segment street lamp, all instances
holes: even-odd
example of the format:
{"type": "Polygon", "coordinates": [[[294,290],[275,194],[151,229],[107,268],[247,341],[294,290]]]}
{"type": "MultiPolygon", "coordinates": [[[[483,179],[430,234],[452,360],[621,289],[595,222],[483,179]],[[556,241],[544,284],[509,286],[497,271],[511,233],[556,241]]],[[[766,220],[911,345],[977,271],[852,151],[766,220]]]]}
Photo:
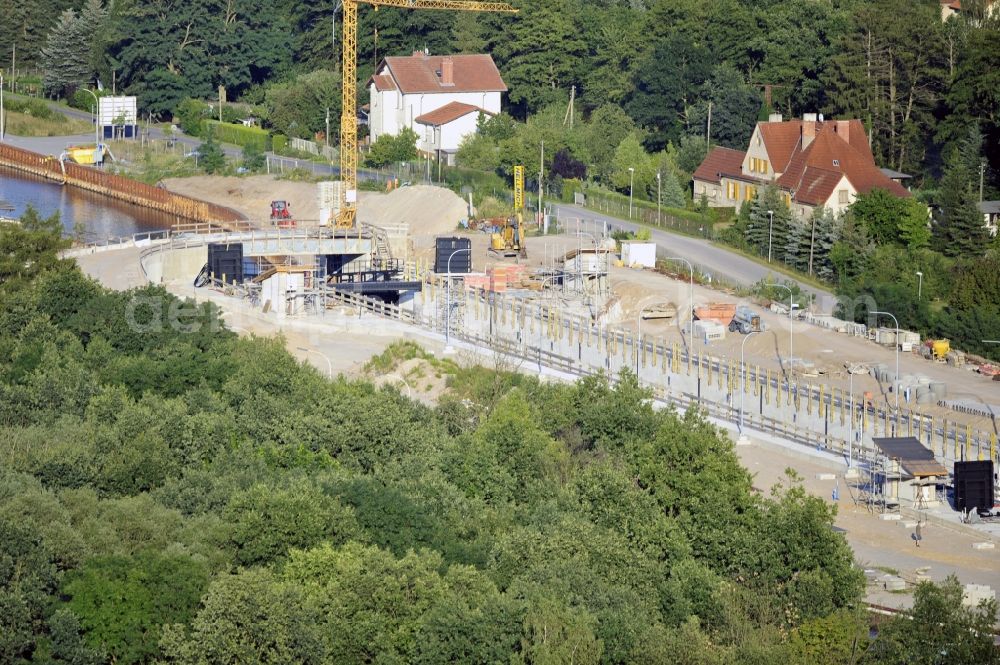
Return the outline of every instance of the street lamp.
{"type": "Polygon", "coordinates": [[[332,363],[329,357],[325,354],[315,349],[311,349],[306,347],[299,346],[297,350],[304,353],[313,353],[318,355],[325,359],[327,363],[328,367],[328,378],[332,380],[333,376],[333,372],[332,363]]]}
{"type": "Polygon", "coordinates": [[[741,369],[740,376],[740,383],[739,387],[741,396],[740,401],[739,417],[738,422],[738,430],[742,435],[743,429],[743,421],[745,394],[745,379],[746,371],[744,357],[745,359],[745,344],[753,335],[757,334],[761,331],[751,331],[744,339],[741,345],[741,358],[740,365],[741,369]]]}
{"type": "Polygon", "coordinates": [[[768,210],[767,213],[769,216],[769,232],[768,255],[768,263],[771,263],[772,257],[772,250],[773,228],[773,210],[768,210]]]}
{"type": "MultiPolygon", "coordinates": [[[[445,343],[444,353],[451,353],[455,350],[450,346],[450,328],[451,306],[451,300],[450,295],[452,278],[451,277],[450,264],[452,259],[456,254],[466,252],[471,254],[471,248],[464,248],[453,251],[449,256],[447,263],[446,303],[446,310],[445,343]]],[[[470,257],[470,268],[471,266],[471,255],[470,257]]]]}
{"type": "Polygon", "coordinates": [[[793,371],[794,367],[793,363],[794,359],[793,332],[792,328],[793,324],[793,299],[792,301],[793,296],[791,288],[785,285],[776,283],[769,286],[787,289],[789,293],[789,324],[790,328],[789,332],[790,340],[789,363],[790,375],[793,371]]]}
{"type": "Polygon", "coordinates": [[[82,88],[93,97],[95,101],[94,112],[95,136],[95,142],[94,163],[96,164],[98,147],[100,142],[98,134],[99,130],[98,116],[99,110],[99,100],[97,94],[86,88],[82,88]]]}
{"type": "Polygon", "coordinates": [[[0,141],[3,141],[5,133],[4,120],[3,86],[3,74],[0,70],[0,141]]]}
{"type": "Polygon", "coordinates": [[[922,286],[922,280],[923,274],[921,271],[917,271],[916,274],[918,277],[918,302],[921,298],[922,286]]]}
{"type": "Polygon", "coordinates": [[[896,422],[898,422],[899,413],[898,415],[899,403],[898,405],[899,389],[899,326],[898,321],[894,315],[888,312],[871,310],[869,313],[876,316],[883,315],[891,317],[895,324],[895,337],[894,341],[895,351],[895,361],[896,365],[894,390],[895,396],[896,422]]]}
{"type": "Polygon", "coordinates": [[[680,257],[666,257],[666,260],[683,261],[689,266],[689,306],[691,310],[690,331],[689,335],[690,339],[689,343],[691,347],[689,350],[689,354],[693,352],[694,342],[693,329],[694,317],[693,308],[694,304],[693,283],[693,264],[687,259],[680,257]]]}
{"type": "Polygon", "coordinates": [[[658,171],[656,175],[657,179],[657,225],[659,226],[661,223],[661,172],[658,171]]]}
{"type": "Polygon", "coordinates": [[[633,214],[633,195],[634,173],[635,170],[634,167],[629,167],[628,170],[630,173],[630,183],[629,206],[629,218],[631,221],[633,214]]]}

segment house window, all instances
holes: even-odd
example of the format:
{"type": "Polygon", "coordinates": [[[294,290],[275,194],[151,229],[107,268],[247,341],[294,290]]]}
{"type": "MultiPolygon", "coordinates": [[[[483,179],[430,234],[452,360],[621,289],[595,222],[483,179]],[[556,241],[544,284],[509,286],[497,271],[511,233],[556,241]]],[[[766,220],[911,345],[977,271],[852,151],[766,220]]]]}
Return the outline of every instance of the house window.
{"type": "Polygon", "coordinates": [[[838,204],[845,205],[849,203],[849,193],[847,189],[838,190],[838,204]]]}
{"type": "Polygon", "coordinates": [[[768,170],[768,160],[762,160],[764,159],[760,160],[761,164],[761,173],[767,174],[768,170]]]}
{"type": "Polygon", "coordinates": [[[746,200],[749,200],[753,198],[756,192],[755,188],[750,185],[744,185],[744,195],[746,200]]]}
{"type": "Polygon", "coordinates": [[[832,162],[832,163],[834,167],[838,167],[840,166],[840,162],[838,159],[834,159],[832,162]]]}
{"type": "Polygon", "coordinates": [[[736,200],[738,197],[738,185],[733,182],[727,182],[727,197],[732,200],[736,200]]]}
{"type": "Polygon", "coordinates": [[[791,201],[791,197],[789,193],[784,193],[783,196],[783,200],[784,198],[785,205],[790,207],[791,201]]]}

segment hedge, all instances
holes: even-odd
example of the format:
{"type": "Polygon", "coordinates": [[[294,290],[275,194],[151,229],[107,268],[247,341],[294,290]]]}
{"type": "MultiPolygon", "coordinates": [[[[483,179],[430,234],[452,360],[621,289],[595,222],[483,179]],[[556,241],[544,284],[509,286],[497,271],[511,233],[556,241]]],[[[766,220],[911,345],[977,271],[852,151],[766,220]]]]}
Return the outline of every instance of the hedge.
{"type": "Polygon", "coordinates": [[[209,130],[216,141],[238,145],[245,147],[253,145],[262,152],[270,151],[272,142],[269,131],[255,127],[247,127],[241,124],[220,123],[219,121],[205,119],[203,123],[204,131],[203,135],[207,136],[209,130]]]}

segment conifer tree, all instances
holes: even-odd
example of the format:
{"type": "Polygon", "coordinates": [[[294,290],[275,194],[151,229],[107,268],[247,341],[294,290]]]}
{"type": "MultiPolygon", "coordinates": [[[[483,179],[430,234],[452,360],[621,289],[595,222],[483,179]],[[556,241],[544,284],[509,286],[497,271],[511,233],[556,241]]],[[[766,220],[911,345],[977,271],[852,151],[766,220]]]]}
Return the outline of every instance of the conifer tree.
{"type": "Polygon", "coordinates": [[[977,206],[978,195],[975,183],[983,137],[977,125],[970,129],[968,137],[954,150],[948,159],[941,185],[941,211],[935,233],[936,247],[945,255],[957,257],[976,257],[986,253],[988,239],[982,215],[977,206]]]}
{"type": "Polygon", "coordinates": [[[71,9],[67,9],[60,16],[58,21],[49,34],[40,56],[40,63],[44,72],[43,86],[47,95],[66,96],[87,80],[90,74],[89,42],[77,14],[71,9]]]}

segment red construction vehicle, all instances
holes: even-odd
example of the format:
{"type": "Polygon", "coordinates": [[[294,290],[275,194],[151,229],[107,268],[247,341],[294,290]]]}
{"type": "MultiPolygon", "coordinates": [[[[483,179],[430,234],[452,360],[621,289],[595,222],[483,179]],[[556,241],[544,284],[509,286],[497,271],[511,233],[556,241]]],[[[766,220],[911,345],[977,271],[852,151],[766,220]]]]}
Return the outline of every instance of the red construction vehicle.
{"type": "Polygon", "coordinates": [[[296,226],[292,216],[290,209],[290,204],[286,201],[281,200],[271,201],[271,208],[270,219],[272,224],[281,228],[288,228],[296,226]]]}

